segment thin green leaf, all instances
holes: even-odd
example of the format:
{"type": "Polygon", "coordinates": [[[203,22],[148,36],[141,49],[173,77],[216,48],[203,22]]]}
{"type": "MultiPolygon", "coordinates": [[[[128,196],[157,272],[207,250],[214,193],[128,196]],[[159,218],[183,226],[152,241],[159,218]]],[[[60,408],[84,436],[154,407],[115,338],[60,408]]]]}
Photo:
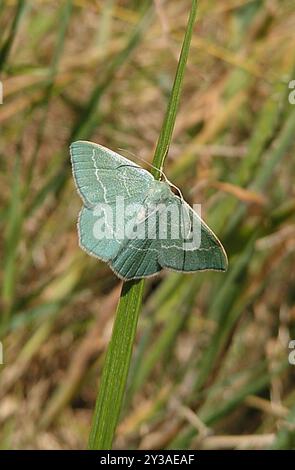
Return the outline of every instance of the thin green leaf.
{"type": "MultiPolygon", "coordinates": [[[[107,449],[111,448],[122,405],[126,385],[132,350],[141,303],[144,281],[132,281],[123,285],[121,297],[118,306],[111,341],[107,353],[91,429],[89,444],[90,449],[107,449]]],[[[162,128],[156,149],[153,164],[155,168],[153,173],[156,178],[161,177],[158,169],[162,169],[171,141],[182,84],[196,15],[197,1],[193,1],[179,61],[173,86],[162,128]]]]}

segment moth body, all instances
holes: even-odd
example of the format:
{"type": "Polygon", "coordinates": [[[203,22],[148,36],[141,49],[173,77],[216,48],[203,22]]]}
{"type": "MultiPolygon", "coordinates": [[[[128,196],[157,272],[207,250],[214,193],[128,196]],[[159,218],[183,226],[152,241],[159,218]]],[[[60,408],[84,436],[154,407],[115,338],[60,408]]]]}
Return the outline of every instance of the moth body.
{"type": "Polygon", "coordinates": [[[157,204],[165,201],[171,197],[172,193],[169,185],[167,182],[154,180],[151,185],[147,197],[151,204],[157,204]]]}

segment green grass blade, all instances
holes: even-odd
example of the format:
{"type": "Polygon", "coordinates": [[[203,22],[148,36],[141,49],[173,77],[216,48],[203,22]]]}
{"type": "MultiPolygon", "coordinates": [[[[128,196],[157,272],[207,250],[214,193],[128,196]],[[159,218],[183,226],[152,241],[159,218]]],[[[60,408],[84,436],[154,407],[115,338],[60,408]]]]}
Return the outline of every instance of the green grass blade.
{"type": "Polygon", "coordinates": [[[4,330],[9,320],[13,303],[16,282],[17,262],[17,256],[19,244],[21,237],[21,232],[23,220],[23,214],[21,196],[21,188],[20,184],[21,166],[20,156],[18,154],[15,159],[14,170],[12,174],[12,190],[10,204],[8,211],[7,223],[5,237],[4,274],[3,278],[2,293],[3,309],[1,321],[1,334],[4,330]]]}
{"type": "Polygon", "coordinates": [[[89,442],[90,448],[108,449],[111,445],[120,412],[126,384],[131,356],[132,349],[134,341],[144,285],[143,281],[124,283],[117,311],[111,339],[106,356],[98,397],[95,410],[89,442]]]}
{"type": "Polygon", "coordinates": [[[183,80],[184,72],[187,61],[192,34],[197,12],[197,1],[193,1],[186,31],[178,64],[175,78],[170,99],[168,105],[163,124],[157,144],[154,157],[153,164],[157,169],[155,169],[153,171],[154,176],[159,178],[160,176],[158,169],[162,170],[165,158],[168,153],[176,118],[176,115],[179,103],[180,96],[183,80]]]}
{"type": "Polygon", "coordinates": [[[145,31],[150,23],[151,17],[148,7],[150,2],[144,2],[141,15],[141,19],[132,32],[125,46],[114,58],[103,77],[102,81],[95,86],[82,112],[74,126],[70,137],[70,141],[76,140],[80,138],[86,139],[91,137],[93,131],[99,123],[99,117],[97,114],[98,106],[101,98],[112,83],[114,75],[126,62],[138,44],[144,31],[145,31]]]}
{"type": "MultiPolygon", "coordinates": [[[[125,390],[136,329],[141,303],[144,281],[131,281],[123,285],[122,293],[118,306],[111,341],[107,352],[105,364],[95,409],[89,443],[90,449],[107,449],[111,448],[122,405],[125,390]]],[[[168,151],[172,136],[184,73],[196,15],[197,2],[193,0],[189,18],[174,82],[162,128],[156,149],[153,164],[157,169],[161,169],[168,151]]],[[[154,176],[159,178],[160,174],[155,168],[154,176]]]]}
{"type": "Polygon", "coordinates": [[[36,165],[36,161],[42,144],[47,121],[48,113],[53,92],[55,80],[58,70],[59,63],[63,53],[66,34],[71,14],[72,6],[72,0],[67,0],[62,6],[59,17],[60,19],[60,24],[59,33],[48,76],[48,83],[45,89],[44,97],[43,97],[41,105],[45,108],[37,131],[35,148],[34,148],[29,167],[26,186],[26,194],[29,190],[32,182],[34,169],[36,165]]]}
{"type": "Polygon", "coordinates": [[[7,38],[1,47],[0,52],[0,71],[2,71],[8,58],[11,48],[19,26],[21,18],[24,12],[26,1],[24,0],[18,0],[16,11],[9,33],[7,38]]]}
{"type": "MultiPolygon", "coordinates": [[[[174,295],[168,305],[164,304],[162,308],[156,313],[161,313],[165,309],[165,313],[167,317],[163,326],[161,334],[154,340],[154,336],[149,339],[150,348],[142,361],[138,361],[137,367],[134,372],[128,393],[128,400],[130,400],[133,396],[142,386],[156,366],[163,357],[167,356],[167,352],[173,348],[178,333],[184,324],[191,312],[199,279],[195,276],[180,285],[180,289],[175,289],[174,295]]],[[[154,330],[150,330],[150,336],[155,333],[154,330]]]]}
{"type": "Polygon", "coordinates": [[[293,406],[287,418],[286,422],[279,431],[273,444],[271,447],[272,450],[294,449],[295,443],[295,431],[294,427],[295,417],[295,406],[293,406]]]}
{"type": "MultiPolygon", "coordinates": [[[[68,140],[71,142],[79,138],[84,139],[89,139],[94,129],[98,126],[100,118],[98,110],[100,99],[106,92],[113,83],[113,77],[124,64],[140,41],[143,33],[147,28],[150,23],[151,16],[146,6],[148,3],[147,1],[142,10],[141,18],[137,26],[129,37],[124,48],[116,54],[103,77],[92,91],[89,99],[83,108],[70,133],[68,140]]],[[[49,193],[54,193],[57,197],[64,187],[68,176],[68,163],[65,159],[63,165],[57,169],[54,174],[49,176],[48,180],[36,195],[28,209],[30,215],[42,204],[49,193]]],[[[59,158],[62,160],[60,154],[59,158]]]]}

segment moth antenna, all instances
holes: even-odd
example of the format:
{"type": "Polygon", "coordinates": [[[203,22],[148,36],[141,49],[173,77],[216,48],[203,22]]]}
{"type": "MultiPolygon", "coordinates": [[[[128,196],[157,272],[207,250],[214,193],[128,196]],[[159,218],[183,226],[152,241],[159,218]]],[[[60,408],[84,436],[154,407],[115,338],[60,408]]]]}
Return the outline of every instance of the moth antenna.
{"type": "MultiPolygon", "coordinates": [[[[162,170],[163,169],[159,169],[152,164],[148,161],[144,159],[141,157],[137,156],[128,150],[127,150],[120,148],[119,149],[120,151],[125,152],[131,155],[132,156],[136,159],[141,161],[145,163],[152,168],[159,172],[164,178],[166,182],[172,186],[173,186],[172,183],[171,185],[165,174],[162,170]]],[[[176,189],[178,189],[177,187],[176,189]]],[[[180,194],[180,191],[179,192],[180,194]]]]}
{"type": "Polygon", "coordinates": [[[177,186],[170,182],[170,181],[163,172],[165,179],[165,181],[172,187],[178,191],[179,195],[181,200],[184,201],[184,199],[181,191],[177,186]]]}
{"type": "Polygon", "coordinates": [[[186,202],[184,198],[183,197],[181,190],[175,185],[169,181],[165,174],[164,173],[165,180],[170,186],[177,190],[180,196],[180,198],[186,210],[187,216],[188,214],[189,222],[189,227],[188,232],[186,236],[186,239],[191,232],[192,226],[189,213],[188,207],[190,207],[186,202]]]}

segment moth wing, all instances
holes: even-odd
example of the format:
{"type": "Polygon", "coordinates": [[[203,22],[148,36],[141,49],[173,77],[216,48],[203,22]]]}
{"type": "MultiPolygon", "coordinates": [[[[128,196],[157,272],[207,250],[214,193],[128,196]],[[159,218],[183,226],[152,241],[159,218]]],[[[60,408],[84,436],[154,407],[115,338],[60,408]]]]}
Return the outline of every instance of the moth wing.
{"type": "Polygon", "coordinates": [[[184,201],[175,195],[172,195],[167,202],[167,211],[171,212],[171,207],[173,206],[174,219],[168,217],[170,230],[165,238],[161,240],[161,249],[159,252],[159,264],[164,268],[182,272],[193,272],[207,270],[225,271],[227,268],[227,257],[224,249],[221,243],[213,232],[209,228],[197,213],[184,201]]]}
{"type": "Polygon", "coordinates": [[[79,242],[81,247],[90,254],[108,263],[116,254],[124,242],[124,234],[118,232],[130,221],[131,217],[124,214],[124,209],[128,204],[142,204],[154,179],[150,173],[122,156],[100,145],[85,141],[77,141],[72,144],[70,148],[73,175],[79,193],[83,201],[84,205],[79,215],[78,226],[79,242]],[[118,205],[118,196],[124,203],[124,207],[118,205]],[[118,228],[118,215],[121,216],[118,228]]]}
{"type": "Polygon", "coordinates": [[[71,144],[70,149],[73,176],[79,193],[86,207],[93,207],[99,203],[113,204],[118,196],[122,196],[127,203],[142,201],[154,179],[150,173],[126,158],[113,151],[102,146],[88,141],[77,141],[71,144]]]}

